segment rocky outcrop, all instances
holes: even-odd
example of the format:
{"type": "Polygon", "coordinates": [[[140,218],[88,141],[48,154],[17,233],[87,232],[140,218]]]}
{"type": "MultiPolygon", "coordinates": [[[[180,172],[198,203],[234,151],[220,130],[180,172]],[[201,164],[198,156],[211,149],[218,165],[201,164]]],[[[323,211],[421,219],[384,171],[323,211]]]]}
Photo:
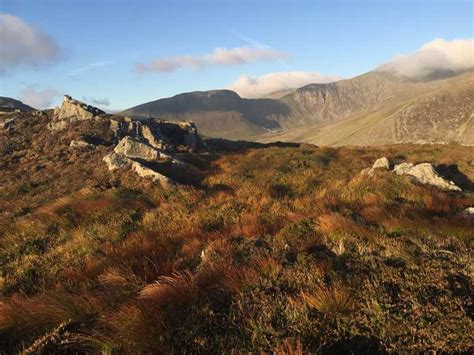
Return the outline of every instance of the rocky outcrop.
{"type": "Polygon", "coordinates": [[[109,171],[126,168],[127,167],[131,164],[131,160],[123,156],[124,155],[117,154],[113,152],[107,155],[103,158],[103,161],[107,164],[108,168],[109,171]]]}
{"type": "Polygon", "coordinates": [[[361,174],[366,175],[372,176],[375,170],[379,169],[386,170],[390,170],[390,164],[387,158],[385,157],[383,157],[376,160],[371,168],[362,169],[361,174]]]}
{"type": "Polygon", "coordinates": [[[172,169],[185,170],[192,174],[194,167],[172,156],[172,152],[189,152],[197,150],[202,150],[205,146],[193,123],[164,121],[149,121],[145,122],[124,118],[113,117],[110,126],[113,131],[115,138],[118,142],[114,148],[114,152],[103,158],[109,170],[123,169],[129,167],[140,176],[153,179],[164,185],[168,185],[174,181],[156,170],[166,166],[166,170],[172,169]]]}
{"type": "Polygon", "coordinates": [[[160,157],[160,152],[153,147],[147,144],[141,142],[131,137],[127,136],[122,139],[117,145],[114,149],[114,153],[122,155],[128,158],[137,159],[148,161],[157,161],[160,157]]]}
{"type": "MultiPolygon", "coordinates": [[[[115,145],[113,151],[103,158],[109,170],[113,170],[130,168],[140,176],[150,178],[163,184],[170,184],[173,180],[169,177],[165,176],[161,172],[166,170],[166,174],[176,174],[182,178],[186,173],[193,174],[196,169],[191,165],[176,158],[175,154],[181,155],[206,150],[206,145],[198,132],[193,122],[180,122],[153,119],[141,120],[119,116],[109,115],[99,118],[103,120],[110,120],[109,127],[113,135],[109,142],[115,145]]],[[[66,96],[62,108],[55,112],[55,119],[52,123],[52,127],[62,127],[76,120],[93,119],[98,112],[88,106],[66,96]]],[[[73,140],[70,147],[79,148],[87,145],[73,140]]]]}
{"type": "Polygon", "coordinates": [[[144,141],[155,148],[164,151],[169,151],[173,149],[172,145],[168,143],[168,140],[156,124],[152,121],[146,122],[142,122],[138,120],[134,120],[128,117],[120,117],[116,116],[111,119],[110,127],[118,141],[124,137],[129,136],[144,141]]]}
{"type": "Polygon", "coordinates": [[[444,190],[455,191],[462,191],[460,187],[456,186],[453,182],[445,179],[438,174],[435,170],[432,164],[428,163],[423,163],[415,165],[408,163],[402,163],[394,167],[394,172],[398,175],[408,175],[412,177],[416,181],[420,183],[434,186],[444,190]]]}
{"type": "MultiPolygon", "coordinates": [[[[441,189],[451,191],[462,191],[462,189],[453,182],[444,178],[437,173],[432,164],[428,163],[415,164],[405,162],[394,166],[392,172],[398,175],[408,175],[415,181],[419,183],[434,186],[441,189]]],[[[390,170],[390,163],[388,159],[383,157],[376,160],[371,168],[366,168],[361,171],[362,175],[372,176],[375,170],[378,169],[390,170]]]]}
{"type": "Polygon", "coordinates": [[[97,108],[84,103],[74,99],[68,95],[64,95],[62,106],[59,108],[55,108],[53,114],[53,120],[48,124],[48,128],[52,130],[56,130],[63,129],[67,127],[69,123],[82,120],[88,120],[105,113],[105,112],[97,108]]]}
{"type": "Polygon", "coordinates": [[[160,182],[163,185],[167,186],[173,183],[173,180],[166,176],[158,172],[138,161],[132,159],[120,154],[114,152],[104,156],[103,161],[107,164],[109,171],[111,171],[131,167],[133,171],[142,177],[150,178],[154,181],[160,182]]]}
{"type": "Polygon", "coordinates": [[[146,166],[141,163],[136,161],[132,161],[131,163],[133,171],[135,171],[139,176],[143,177],[150,178],[154,181],[160,182],[162,184],[167,186],[168,185],[174,182],[173,181],[173,180],[158,172],[146,166]]]}
{"type": "Polygon", "coordinates": [[[188,121],[177,121],[157,120],[153,120],[154,124],[158,127],[165,137],[167,137],[170,143],[177,146],[184,146],[196,151],[205,150],[206,148],[204,141],[198,133],[196,126],[194,122],[188,121]]]}
{"type": "Polygon", "coordinates": [[[206,150],[205,144],[198,132],[194,122],[186,122],[159,120],[150,119],[142,121],[132,119],[128,117],[119,117],[117,116],[112,118],[110,127],[118,141],[124,137],[129,136],[145,142],[158,150],[172,152],[180,148],[189,149],[197,151],[206,150]]]}

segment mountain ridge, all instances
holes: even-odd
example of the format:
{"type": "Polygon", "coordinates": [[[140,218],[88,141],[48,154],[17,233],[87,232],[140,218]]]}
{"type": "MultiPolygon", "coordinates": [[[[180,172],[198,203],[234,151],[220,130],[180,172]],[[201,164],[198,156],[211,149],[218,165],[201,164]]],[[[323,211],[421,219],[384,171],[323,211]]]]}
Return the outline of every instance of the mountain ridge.
{"type": "Polygon", "coordinates": [[[0,111],[6,111],[18,109],[22,111],[29,112],[35,111],[36,109],[30,106],[23,103],[22,101],[9,97],[0,96],[0,111]]]}
{"type": "MultiPolygon", "coordinates": [[[[390,112],[408,100],[425,95],[436,95],[436,91],[457,80],[463,81],[466,76],[471,76],[472,71],[454,76],[442,74],[423,80],[412,80],[387,71],[376,70],[351,78],[323,84],[309,84],[281,95],[276,92],[276,98],[247,99],[230,90],[217,90],[179,94],[172,97],[153,101],[122,111],[120,114],[143,118],[154,116],[195,121],[199,129],[207,136],[231,139],[247,139],[261,141],[269,141],[269,139],[299,139],[298,130],[305,131],[304,141],[322,145],[329,140],[307,138],[320,128],[362,116],[373,117],[378,112],[378,120],[384,119],[383,112],[390,112]]],[[[405,141],[394,135],[386,135],[387,143],[405,141]]],[[[356,139],[356,144],[374,144],[372,139],[356,139]]],[[[432,121],[431,117],[419,117],[423,120],[432,121]]],[[[337,143],[338,139],[331,139],[330,144],[337,143]]],[[[470,136],[460,140],[470,142],[470,136]]],[[[469,105],[462,105],[466,110],[470,110],[469,105]]],[[[430,141],[430,137],[425,136],[424,140],[430,141]]],[[[356,132],[359,127],[352,127],[356,132]]],[[[457,141],[457,137],[452,138],[457,141]]]]}

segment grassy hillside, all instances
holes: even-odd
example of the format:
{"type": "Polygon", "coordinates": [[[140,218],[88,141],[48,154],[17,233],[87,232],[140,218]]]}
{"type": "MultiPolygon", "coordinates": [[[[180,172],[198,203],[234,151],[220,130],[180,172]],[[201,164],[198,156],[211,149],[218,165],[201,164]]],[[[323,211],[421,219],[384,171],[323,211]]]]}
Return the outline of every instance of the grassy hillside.
{"type": "MultiPolygon", "coordinates": [[[[58,199],[54,184],[21,189],[22,180],[9,179],[1,196],[4,209],[34,200],[39,207],[13,217],[0,234],[1,295],[0,306],[0,348],[7,352],[117,352],[121,353],[246,352],[274,351],[279,353],[336,352],[370,353],[386,351],[403,352],[434,351],[469,352],[473,345],[472,256],[474,225],[458,213],[474,203],[470,181],[474,181],[474,148],[455,145],[429,146],[400,145],[375,148],[317,148],[309,145],[296,148],[268,148],[195,156],[204,178],[198,184],[165,189],[153,183],[123,175],[102,174],[102,182],[95,185],[93,179],[74,179],[73,189],[58,199]],[[445,167],[455,164],[464,175],[464,194],[452,194],[410,182],[407,178],[382,171],[369,178],[358,173],[382,155],[396,161],[429,161],[445,167]],[[18,203],[15,192],[22,196],[18,203]]],[[[90,154],[89,174],[99,174],[98,158],[90,154]]],[[[61,168],[59,152],[44,173],[52,173],[61,168]]],[[[20,162],[12,161],[9,166],[15,170],[20,162]]],[[[72,166],[64,175],[77,174],[72,166]]]]}

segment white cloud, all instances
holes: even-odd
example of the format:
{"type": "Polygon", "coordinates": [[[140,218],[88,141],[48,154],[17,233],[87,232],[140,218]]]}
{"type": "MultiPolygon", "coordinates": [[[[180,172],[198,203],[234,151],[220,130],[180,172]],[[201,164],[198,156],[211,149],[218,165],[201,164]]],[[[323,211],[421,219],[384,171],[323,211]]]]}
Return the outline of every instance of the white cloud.
{"type": "Polygon", "coordinates": [[[240,96],[250,98],[262,97],[271,93],[286,89],[295,89],[311,83],[326,83],[335,81],[341,79],[341,77],[334,75],[324,75],[317,72],[311,72],[291,71],[289,72],[279,72],[266,74],[261,76],[253,77],[246,75],[242,75],[232,84],[230,88],[238,93],[240,96]]]}
{"type": "Polygon", "coordinates": [[[158,59],[148,63],[141,63],[136,65],[135,68],[138,73],[153,71],[164,72],[172,72],[183,68],[200,69],[215,65],[240,65],[257,60],[264,59],[276,60],[286,57],[286,54],[270,48],[245,46],[230,49],[222,48],[216,48],[212,53],[195,56],[180,56],[169,58],[158,59]]]}
{"type": "Polygon", "coordinates": [[[35,67],[40,65],[49,63],[57,59],[60,51],[59,46],[55,40],[40,29],[26,23],[18,17],[4,13],[0,13],[0,72],[5,72],[19,66],[25,65],[35,67]]]}
{"type": "Polygon", "coordinates": [[[83,97],[84,102],[95,105],[104,106],[109,106],[110,104],[110,100],[106,97],[101,99],[93,97],[83,97]]]}
{"type": "Polygon", "coordinates": [[[50,88],[44,89],[38,89],[34,86],[28,86],[23,89],[20,94],[20,100],[26,104],[38,109],[43,109],[51,107],[54,100],[58,95],[58,91],[50,88]]]}
{"type": "Polygon", "coordinates": [[[390,62],[380,67],[379,70],[392,71],[404,76],[413,78],[418,77],[423,77],[437,71],[451,71],[458,72],[474,68],[474,39],[460,39],[449,41],[442,39],[436,39],[425,44],[414,53],[407,55],[402,54],[397,56],[390,62]]]}

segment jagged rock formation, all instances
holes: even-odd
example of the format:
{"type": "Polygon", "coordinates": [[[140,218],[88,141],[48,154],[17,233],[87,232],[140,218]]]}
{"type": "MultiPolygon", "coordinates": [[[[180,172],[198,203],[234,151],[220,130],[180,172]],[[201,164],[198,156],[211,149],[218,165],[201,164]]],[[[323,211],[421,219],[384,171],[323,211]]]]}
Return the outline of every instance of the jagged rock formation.
{"type": "Polygon", "coordinates": [[[130,167],[140,176],[150,178],[165,185],[170,184],[173,180],[156,170],[164,166],[180,169],[187,169],[191,172],[193,167],[172,156],[173,153],[201,151],[206,149],[206,145],[199,134],[193,122],[176,122],[161,120],[148,120],[144,121],[136,120],[126,117],[119,117],[115,116],[111,120],[110,128],[118,142],[115,147],[113,152],[103,158],[109,170],[123,169],[130,167]]]}
{"type": "Polygon", "coordinates": [[[165,166],[180,169],[187,169],[191,172],[194,168],[171,155],[177,152],[192,152],[205,150],[206,146],[198,132],[193,122],[176,122],[150,119],[145,121],[136,120],[126,117],[119,117],[115,116],[111,120],[110,128],[118,142],[115,147],[113,152],[103,158],[110,170],[122,169],[130,167],[140,176],[150,178],[165,185],[170,184],[173,180],[158,171],[161,167],[165,166]]]}
{"type": "Polygon", "coordinates": [[[128,117],[113,116],[110,127],[118,141],[124,137],[129,136],[145,142],[151,146],[162,151],[174,151],[177,146],[184,146],[197,151],[205,149],[205,144],[198,132],[194,122],[186,122],[159,120],[154,120],[150,119],[145,121],[135,120],[128,117]]]}
{"type": "Polygon", "coordinates": [[[157,166],[164,165],[170,165],[179,168],[192,168],[185,163],[163,152],[149,144],[139,140],[130,136],[124,136],[115,147],[113,152],[103,158],[104,161],[107,165],[109,170],[124,169],[130,167],[139,175],[143,177],[150,177],[157,182],[168,184],[173,180],[155,170],[157,166]],[[150,166],[144,164],[151,163],[150,166]],[[155,167],[154,170],[151,166],[155,167]]]}
{"type": "Polygon", "coordinates": [[[85,120],[92,119],[100,115],[105,114],[105,112],[97,108],[84,103],[74,99],[68,95],[64,95],[62,106],[59,108],[55,108],[53,114],[53,121],[49,123],[48,128],[52,130],[57,130],[66,128],[68,124],[80,120],[85,120]]]}
{"type": "MultiPolygon", "coordinates": [[[[158,170],[169,171],[173,169],[188,170],[192,171],[193,167],[174,157],[173,154],[184,154],[206,150],[206,146],[193,122],[171,121],[154,119],[140,120],[114,115],[108,115],[99,109],[73,99],[66,94],[61,108],[56,108],[52,114],[52,121],[48,123],[48,128],[53,131],[65,129],[72,124],[77,124],[81,121],[92,120],[99,125],[108,124],[109,134],[108,144],[114,146],[113,151],[102,158],[109,170],[113,170],[130,168],[140,176],[150,178],[164,184],[169,184],[173,180],[158,170]]],[[[94,149],[96,144],[100,144],[101,139],[89,139],[80,137],[71,141],[69,145],[70,151],[84,149],[94,149]]]]}

